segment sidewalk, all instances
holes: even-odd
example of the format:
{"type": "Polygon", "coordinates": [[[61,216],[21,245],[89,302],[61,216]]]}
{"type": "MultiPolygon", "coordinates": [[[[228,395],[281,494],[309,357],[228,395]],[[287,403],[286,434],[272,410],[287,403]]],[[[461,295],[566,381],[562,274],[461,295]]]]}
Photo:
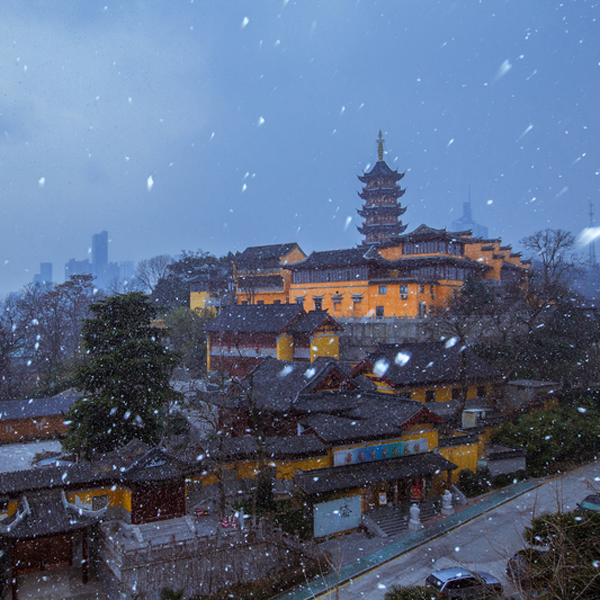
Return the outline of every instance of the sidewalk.
{"type": "Polygon", "coordinates": [[[490,493],[472,500],[465,505],[456,507],[456,513],[448,517],[437,516],[424,524],[424,529],[415,532],[407,530],[394,537],[382,538],[378,537],[369,539],[364,533],[354,532],[334,538],[320,544],[320,548],[329,551],[333,561],[342,567],[338,573],[332,572],[305,585],[299,586],[288,592],[275,596],[273,600],[309,600],[325,593],[335,585],[343,583],[375,568],[421,545],[450,531],[500,505],[541,485],[542,481],[533,480],[522,482],[495,492],[490,493]]]}

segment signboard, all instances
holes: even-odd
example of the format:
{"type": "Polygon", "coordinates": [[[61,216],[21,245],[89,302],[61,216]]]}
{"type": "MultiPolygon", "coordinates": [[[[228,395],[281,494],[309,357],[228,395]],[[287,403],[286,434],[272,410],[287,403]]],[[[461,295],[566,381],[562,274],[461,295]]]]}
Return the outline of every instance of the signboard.
{"type": "Polygon", "coordinates": [[[314,537],[323,537],[348,530],[357,528],[361,521],[361,495],[355,495],[327,502],[316,504],[313,509],[314,527],[314,537]]]}
{"type": "Polygon", "coordinates": [[[351,448],[334,452],[334,466],[340,466],[352,464],[356,464],[423,453],[428,451],[428,442],[427,438],[421,438],[402,442],[394,442],[381,444],[365,447],[351,448]]]}

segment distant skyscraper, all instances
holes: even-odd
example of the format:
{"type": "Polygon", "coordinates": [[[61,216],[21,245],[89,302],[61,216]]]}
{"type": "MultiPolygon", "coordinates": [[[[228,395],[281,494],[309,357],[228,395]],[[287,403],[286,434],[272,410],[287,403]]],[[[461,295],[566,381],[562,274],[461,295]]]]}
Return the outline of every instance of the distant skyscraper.
{"type": "Polygon", "coordinates": [[[92,273],[97,279],[99,285],[102,286],[106,283],[108,262],[108,231],[103,231],[100,233],[92,235],[92,273]]]}
{"type": "Polygon", "coordinates": [[[48,285],[52,283],[53,269],[52,263],[46,262],[40,264],[40,273],[35,275],[34,276],[34,283],[39,283],[44,285],[48,285]]]}
{"type": "Polygon", "coordinates": [[[92,274],[92,267],[90,263],[87,259],[80,261],[74,260],[76,259],[72,259],[65,264],[65,280],[67,280],[73,275],[92,274]]]}
{"type": "Polygon", "coordinates": [[[468,201],[463,203],[463,216],[452,222],[449,230],[455,232],[471,230],[473,237],[488,239],[488,228],[475,222],[472,216],[470,186],[469,189],[469,197],[468,201]]]}

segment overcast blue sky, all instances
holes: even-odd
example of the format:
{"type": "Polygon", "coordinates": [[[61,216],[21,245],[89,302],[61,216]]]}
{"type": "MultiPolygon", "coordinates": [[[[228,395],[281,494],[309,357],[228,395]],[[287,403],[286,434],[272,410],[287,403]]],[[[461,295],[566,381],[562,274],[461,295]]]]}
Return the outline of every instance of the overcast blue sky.
{"type": "Polygon", "coordinates": [[[474,219],[517,249],[520,238],[546,226],[578,232],[589,224],[588,205],[593,200],[600,223],[600,6],[590,0],[386,0],[274,1],[198,0],[130,1],[2,0],[0,8],[0,294],[15,290],[31,280],[41,261],[54,262],[55,280],[62,281],[66,260],[87,258],[93,232],[109,230],[111,261],[138,260],[159,254],[201,249],[220,255],[252,245],[297,241],[305,251],[350,247],[362,240],[356,230],[359,182],[356,176],[375,162],[377,130],[384,130],[388,164],[405,172],[404,221],[412,230],[422,223],[443,228],[460,215],[470,184],[474,219]]]}

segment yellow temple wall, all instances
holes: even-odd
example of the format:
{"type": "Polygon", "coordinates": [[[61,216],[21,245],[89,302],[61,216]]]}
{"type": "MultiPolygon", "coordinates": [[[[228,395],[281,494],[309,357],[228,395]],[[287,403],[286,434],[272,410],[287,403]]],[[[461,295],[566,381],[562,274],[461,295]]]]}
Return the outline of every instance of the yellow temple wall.
{"type": "Polygon", "coordinates": [[[289,361],[293,360],[293,349],[294,345],[292,336],[288,334],[282,334],[278,336],[276,352],[277,352],[277,360],[282,360],[289,361]]]}
{"type": "Polygon", "coordinates": [[[316,334],[312,336],[310,346],[310,361],[313,362],[318,357],[329,357],[339,359],[339,337],[337,334],[329,333],[327,334],[316,334]]]}

